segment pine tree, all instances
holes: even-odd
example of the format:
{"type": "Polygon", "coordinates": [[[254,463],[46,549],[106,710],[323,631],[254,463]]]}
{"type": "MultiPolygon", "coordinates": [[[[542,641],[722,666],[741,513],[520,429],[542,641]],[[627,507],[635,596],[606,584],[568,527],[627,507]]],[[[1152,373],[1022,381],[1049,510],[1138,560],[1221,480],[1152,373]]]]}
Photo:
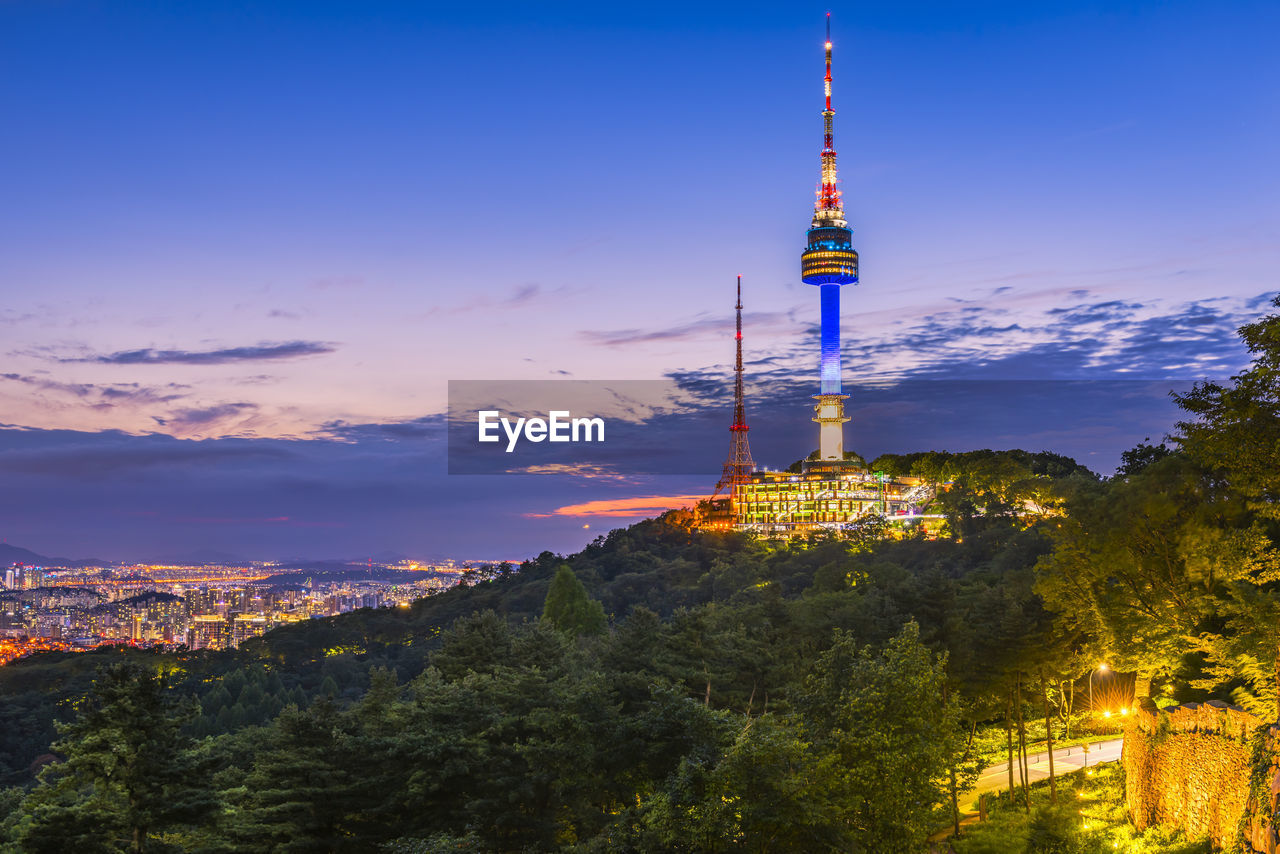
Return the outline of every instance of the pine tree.
{"type": "Polygon", "coordinates": [[[580,581],[567,565],[561,565],[549,587],[542,616],[558,630],[575,635],[597,635],[604,632],[607,623],[602,604],[591,598],[580,581]]]}
{"type": "Polygon", "coordinates": [[[37,854],[44,852],[155,852],[175,850],[159,839],[201,822],[215,807],[214,797],[182,727],[195,716],[195,704],[182,704],[169,688],[166,677],[128,662],[107,668],[94,683],[92,694],[82,702],[77,719],[59,726],[60,739],[52,746],[65,760],[49,767],[41,776],[41,782],[22,806],[31,819],[21,830],[20,849],[37,854]]]}
{"type": "Polygon", "coordinates": [[[346,831],[348,808],[354,794],[347,766],[352,758],[346,748],[346,737],[338,710],[330,700],[321,697],[306,712],[287,708],[278,719],[269,744],[259,753],[243,789],[245,799],[230,830],[241,849],[280,852],[326,852],[361,850],[346,831]]]}

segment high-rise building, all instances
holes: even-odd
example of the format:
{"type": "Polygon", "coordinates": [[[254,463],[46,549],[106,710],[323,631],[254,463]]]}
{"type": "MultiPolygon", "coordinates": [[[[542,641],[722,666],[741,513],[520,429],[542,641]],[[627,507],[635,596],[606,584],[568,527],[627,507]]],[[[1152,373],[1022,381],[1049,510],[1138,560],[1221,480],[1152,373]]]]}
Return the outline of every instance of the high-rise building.
{"type": "Polygon", "coordinates": [[[191,649],[211,649],[218,650],[226,648],[228,641],[228,622],[223,616],[215,614],[200,614],[191,618],[189,625],[189,635],[188,644],[191,649]]]}
{"type": "Polygon", "coordinates": [[[236,648],[246,639],[263,635],[267,628],[267,621],[265,615],[241,614],[236,616],[232,623],[231,645],[236,648]]]}

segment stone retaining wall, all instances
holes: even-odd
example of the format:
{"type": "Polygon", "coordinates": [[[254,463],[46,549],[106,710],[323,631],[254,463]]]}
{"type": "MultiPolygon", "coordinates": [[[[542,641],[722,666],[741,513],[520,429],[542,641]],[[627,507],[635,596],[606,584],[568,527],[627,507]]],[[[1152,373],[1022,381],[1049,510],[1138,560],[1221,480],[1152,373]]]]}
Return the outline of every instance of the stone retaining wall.
{"type": "MultiPolygon", "coordinates": [[[[1160,710],[1146,697],[1126,725],[1122,762],[1126,776],[1126,797],[1131,819],[1139,830],[1155,824],[1176,825],[1194,839],[1208,837],[1218,849],[1237,850],[1242,818],[1249,805],[1252,753],[1251,734],[1264,723],[1252,714],[1218,701],[1191,703],[1160,710]]],[[[1273,829],[1259,827],[1256,835],[1251,825],[1258,824],[1251,811],[1249,837],[1258,835],[1258,842],[1269,841],[1270,847],[1253,846],[1255,851],[1276,854],[1273,829]]],[[[1278,776],[1272,792],[1280,787],[1278,776]]]]}

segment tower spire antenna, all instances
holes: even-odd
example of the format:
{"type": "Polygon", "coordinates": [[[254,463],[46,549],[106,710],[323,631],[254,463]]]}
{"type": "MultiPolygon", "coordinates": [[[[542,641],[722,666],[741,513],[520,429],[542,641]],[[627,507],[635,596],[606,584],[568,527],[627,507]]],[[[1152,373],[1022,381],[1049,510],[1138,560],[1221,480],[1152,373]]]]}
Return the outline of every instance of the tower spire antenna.
{"type": "Polygon", "coordinates": [[[824,129],[824,144],[821,156],[821,178],[813,223],[814,227],[826,224],[843,226],[847,224],[844,218],[837,177],[836,152],[834,148],[834,111],[832,107],[832,42],[830,32],[830,11],[826,17],[824,96],[825,100],[823,113],[824,129]]]}
{"type": "Polygon", "coordinates": [[[731,446],[729,456],[724,465],[721,478],[717,485],[717,492],[729,487],[731,512],[733,499],[732,486],[747,483],[755,468],[747,438],[748,426],[745,419],[742,314],[742,278],[739,274],[737,278],[736,325],[735,338],[736,356],[735,360],[734,417],[730,430],[731,434],[731,446]]]}

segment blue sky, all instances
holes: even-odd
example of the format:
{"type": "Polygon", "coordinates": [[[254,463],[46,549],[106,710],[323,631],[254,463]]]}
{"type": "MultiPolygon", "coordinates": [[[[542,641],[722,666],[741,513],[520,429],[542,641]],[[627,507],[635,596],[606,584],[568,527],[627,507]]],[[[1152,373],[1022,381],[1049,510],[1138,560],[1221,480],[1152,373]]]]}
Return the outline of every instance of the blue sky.
{"type": "MultiPolygon", "coordinates": [[[[809,443],[804,412],[789,422],[768,407],[816,371],[817,293],[798,283],[798,260],[819,170],[823,5],[234,3],[61,3],[0,1],[0,102],[5,186],[0,225],[0,466],[17,489],[0,501],[0,537],[44,552],[129,557],[198,546],[273,556],[408,553],[513,557],[574,547],[625,517],[556,516],[557,508],[601,499],[700,492],[702,479],[449,478],[435,429],[450,379],[705,379],[718,384],[728,368],[733,276],[744,274],[753,406],[772,420],[753,422],[752,438],[781,458],[809,443]]],[[[1231,330],[1262,311],[1276,287],[1280,63],[1269,40],[1280,22],[1275,3],[886,3],[834,5],[836,148],[864,283],[844,292],[845,379],[1144,379],[1179,382],[1229,374],[1244,361],[1231,330]]],[[[1101,471],[1172,412],[1154,395],[1148,420],[1118,416],[1093,465],[1101,471]]],[[[1029,425],[1024,432],[918,437],[959,446],[1066,445],[1029,425]]],[[[875,445],[851,424],[850,447],[875,445]]],[[[1108,410],[1084,413],[1095,429],[1108,410]]]]}

